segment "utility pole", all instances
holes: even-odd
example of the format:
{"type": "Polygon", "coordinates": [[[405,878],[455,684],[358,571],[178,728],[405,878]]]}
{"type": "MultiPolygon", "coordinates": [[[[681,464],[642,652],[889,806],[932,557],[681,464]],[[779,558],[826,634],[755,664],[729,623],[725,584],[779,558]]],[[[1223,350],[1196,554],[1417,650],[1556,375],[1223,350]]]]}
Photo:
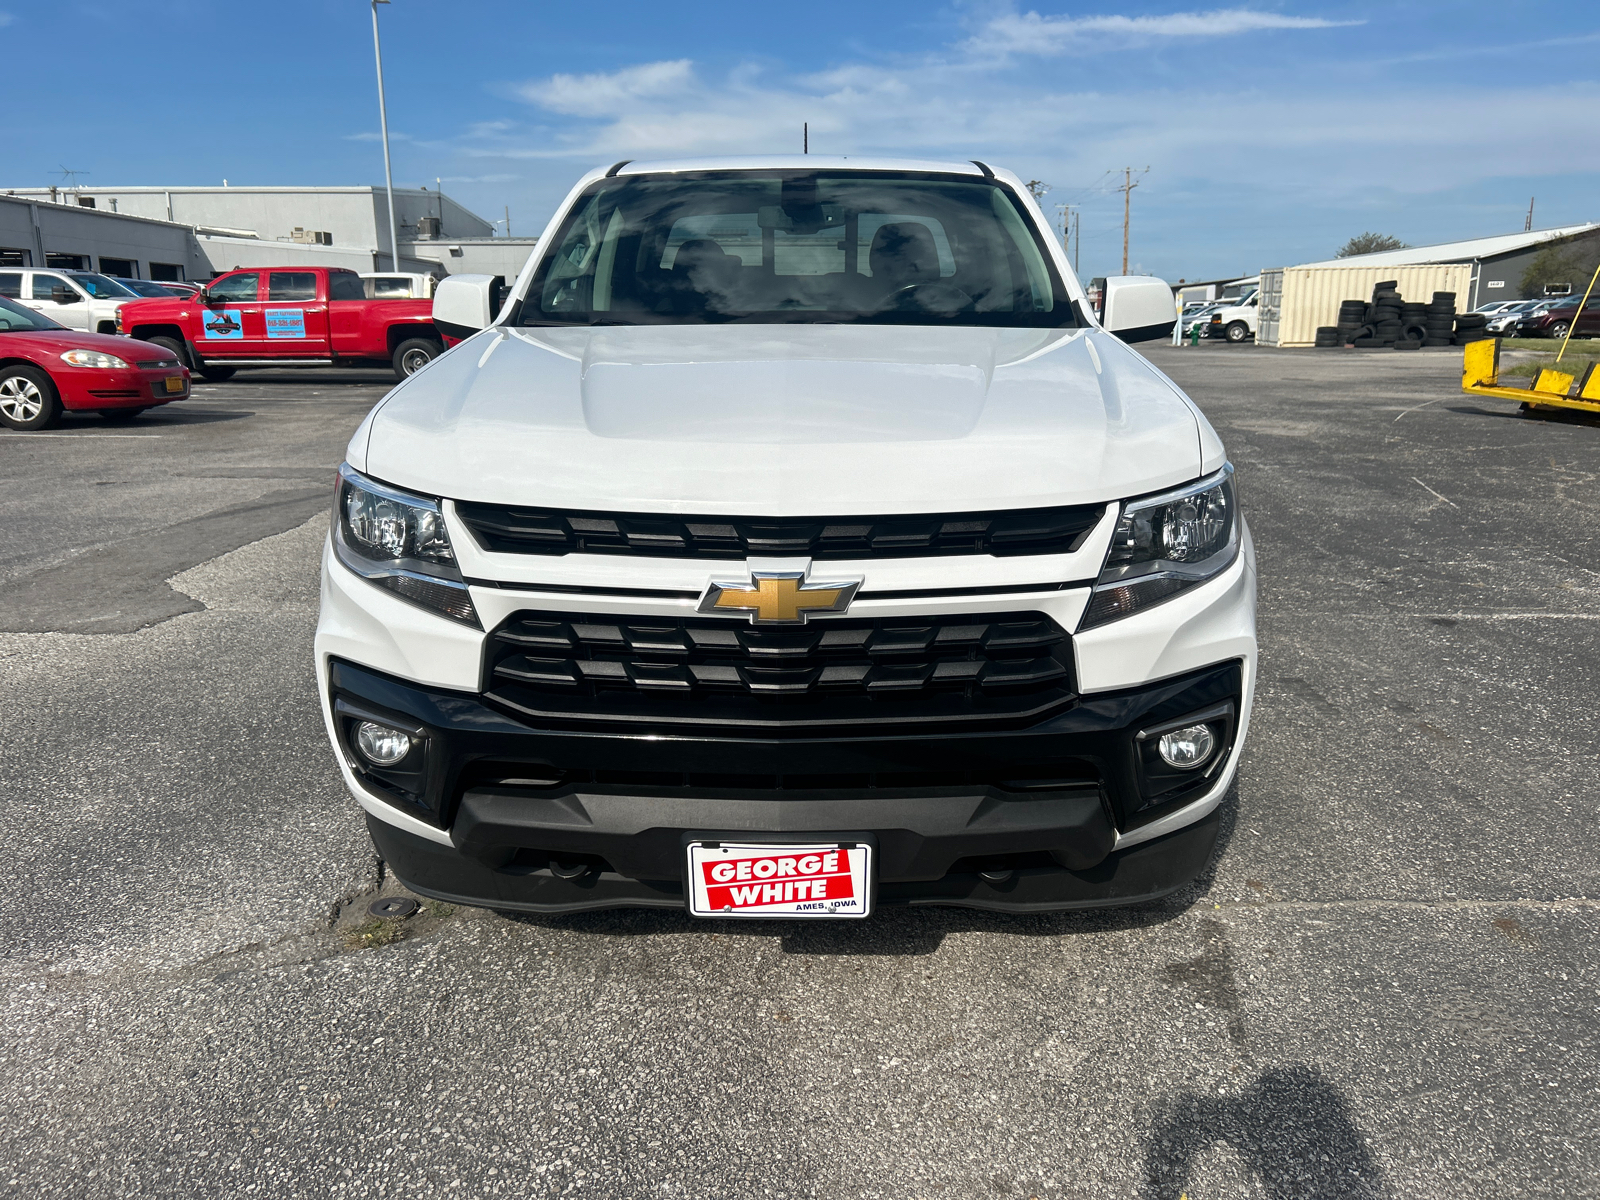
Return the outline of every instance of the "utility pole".
{"type": "Polygon", "coordinates": [[[506,229],[505,236],[510,239],[511,233],[509,215],[509,207],[508,205],[504,207],[505,216],[504,221],[506,229]]]}
{"type": "Polygon", "coordinates": [[[809,141],[808,122],[803,122],[803,154],[809,154],[809,141]]]}
{"type": "Polygon", "coordinates": [[[1081,247],[1081,210],[1074,215],[1074,233],[1073,270],[1076,275],[1079,271],[1079,251],[1081,247]]]}
{"type": "MultiPolygon", "coordinates": [[[[1131,191],[1140,184],[1132,179],[1133,172],[1131,168],[1125,166],[1125,181],[1123,187],[1115,190],[1123,192],[1124,198],[1124,229],[1122,263],[1122,274],[1126,275],[1128,271],[1129,247],[1129,235],[1131,211],[1131,191]]],[[[1140,171],[1141,175],[1148,172],[1148,166],[1140,171]]]]}
{"type": "Polygon", "coordinates": [[[1525,223],[1525,231],[1532,231],[1532,226],[1534,207],[1534,203],[1535,197],[1531,197],[1528,213],[1525,223]]]}
{"type": "Polygon", "coordinates": [[[383,81],[377,5],[390,3],[390,0],[371,0],[371,6],[380,108],[380,123],[384,154],[391,252],[392,259],[391,270],[398,272],[400,265],[399,261],[390,151],[386,115],[386,106],[383,81]]]}

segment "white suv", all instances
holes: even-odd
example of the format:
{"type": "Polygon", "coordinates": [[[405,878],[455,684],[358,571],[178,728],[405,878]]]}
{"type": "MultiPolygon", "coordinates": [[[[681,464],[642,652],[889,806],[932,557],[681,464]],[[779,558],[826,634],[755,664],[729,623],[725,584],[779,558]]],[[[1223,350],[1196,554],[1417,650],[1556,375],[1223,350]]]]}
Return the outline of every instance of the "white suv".
{"type": "Polygon", "coordinates": [[[468,904],[545,912],[632,905],[683,909],[702,916],[858,918],[880,903],[946,904],[1023,911],[1136,902],[1182,887],[1208,863],[1249,720],[1256,665],[1254,556],[1222,444],[1198,408],[1125,341],[1167,336],[1175,319],[1169,287],[1150,277],[1108,280],[1101,325],[1022,181],[982,164],[798,157],[622,164],[581,178],[502,305],[488,276],[454,276],[439,283],[434,320],[458,345],[390,392],[352,437],[337,488],[315,651],[327,725],[340,767],[385,861],[415,891],[468,904]]]}

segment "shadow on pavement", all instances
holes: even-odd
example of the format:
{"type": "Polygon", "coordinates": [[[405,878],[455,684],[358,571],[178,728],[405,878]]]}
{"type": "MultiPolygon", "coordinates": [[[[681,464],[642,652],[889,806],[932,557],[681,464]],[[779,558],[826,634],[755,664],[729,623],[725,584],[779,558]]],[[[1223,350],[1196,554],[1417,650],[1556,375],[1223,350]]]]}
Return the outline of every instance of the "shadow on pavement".
{"type": "Polygon", "coordinates": [[[1151,1200],[1176,1200],[1187,1192],[1196,1159],[1213,1145],[1228,1145],[1262,1182],[1269,1200],[1375,1200],[1389,1195],[1380,1166],[1372,1156],[1343,1094],[1316,1069],[1300,1063],[1264,1071],[1251,1086],[1233,1097],[1181,1093],[1151,1127],[1146,1154],[1146,1196],[1151,1200]]]}

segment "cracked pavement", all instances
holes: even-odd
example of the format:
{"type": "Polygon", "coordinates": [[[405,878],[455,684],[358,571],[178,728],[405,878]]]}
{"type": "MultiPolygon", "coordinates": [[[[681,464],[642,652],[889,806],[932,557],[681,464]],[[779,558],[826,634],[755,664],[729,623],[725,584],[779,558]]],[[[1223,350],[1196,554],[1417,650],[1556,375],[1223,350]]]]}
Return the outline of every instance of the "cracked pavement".
{"type": "Polygon", "coordinates": [[[0,434],[9,479],[0,566],[9,603],[0,622],[0,811],[11,833],[0,910],[0,1190],[26,1196],[1133,1197],[1567,1197],[1600,1195],[1600,894],[1596,695],[1600,423],[1520,421],[1510,405],[1459,394],[1455,355],[1156,347],[1148,353],[1204,406],[1229,446],[1260,555],[1262,668],[1254,725],[1215,866],[1196,888],[1156,907],[1024,918],[950,910],[885,910],[864,924],[702,923],[659,911],[528,919],[428,904],[404,922],[363,923],[368,900],[392,892],[326,749],[309,663],[323,514],[345,440],[384,387],[377,374],[260,372],[144,417],[120,440],[86,420],[47,440],[0,434]]]}

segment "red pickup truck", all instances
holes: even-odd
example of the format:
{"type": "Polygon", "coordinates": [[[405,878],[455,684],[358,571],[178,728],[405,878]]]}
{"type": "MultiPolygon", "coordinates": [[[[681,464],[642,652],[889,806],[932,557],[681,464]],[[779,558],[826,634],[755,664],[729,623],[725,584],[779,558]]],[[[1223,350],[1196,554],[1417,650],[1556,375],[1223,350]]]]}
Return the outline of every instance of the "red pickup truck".
{"type": "Polygon", "coordinates": [[[406,379],[445,349],[433,322],[430,299],[367,300],[362,279],[353,271],[320,267],[239,269],[216,277],[193,298],[157,298],[126,302],[117,311],[117,332],[165,347],[209,382],[228,380],[239,367],[391,365],[398,379],[406,379]]]}

